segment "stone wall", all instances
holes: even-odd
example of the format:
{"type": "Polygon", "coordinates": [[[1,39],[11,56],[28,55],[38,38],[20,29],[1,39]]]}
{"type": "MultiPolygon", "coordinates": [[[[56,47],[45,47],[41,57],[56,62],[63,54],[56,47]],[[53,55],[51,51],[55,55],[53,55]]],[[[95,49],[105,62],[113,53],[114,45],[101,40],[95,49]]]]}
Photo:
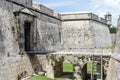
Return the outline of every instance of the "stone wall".
{"type": "Polygon", "coordinates": [[[111,37],[109,31],[109,30],[106,24],[102,23],[98,20],[98,16],[92,15],[92,17],[89,15],[91,15],[90,13],[86,14],[87,13],[83,14],[76,14],[72,13],[74,14],[62,14],[62,21],[63,19],[62,26],[62,41],[61,41],[64,47],[64,49],[77,49],[75,50],[82,48],[98,48],[102,47],[101,48],[105,46],[109,46],[113,45],[111,43],[111,37]]]}
{"type": "Polygon", "coordinates": [[[28,57],[29,56],[24,55],[22,56],[13,56],[0,58],[0,80],[19,80],[23,78],[25,78],[34,74],[35,74],[35,72],[33,66],[36,66],[34,65],[33,65],[28,57]]]}
{"type": "Polygon", "coordinates": [[[62,44],[64,45],[64,49],[73,49],[88,48],[93,48],[94,45],[93,40],[93,34],[91,30],[92,27],[91,27],[89,23],[90,23],[90,22],[86,20],[87,21],[82,20],[84,21],[80,20],[82,21],[66,21],[62,23],[62,44]]]}
{"type": "Polygon", "coordinates": [[[106,46],[112,46],[111,36],[107,25],[103,24],[100,23],[95,21],[91,21],[90,23],[92,24],[89,24],[93,27],[93,31],[92,31],[94,35],[93,34],[95,42],[94,43],[96,48],[102,48],[106,46]]]}
{"type": "MultiPolygon", "coordinates": [[[[66,18],[62,14],[62,18],[61,20],[61,15],[46,7],[45,6],[33,4],[33,8],[32,5],[32,1],[30,0],[1,0],[0,3],[0,14],[0,80],[18,80],[25,77],[30,76],[41,71],[47,71],[45,70],[52,67],[47,65],[52,63],[48,63],[46,59],[46,55],[36,55],[26,54],[25,49],[25,21],[27,21],[31,23],[31,36],[32,52],[37,51],[41,53],[49,52],[53,51],[55,52],[61,50],[77,50],[81,48],[85,49],[88,48],[93,48],[101,46],[106,46],[111,45],[111,42],[107,26],[106,25],[104,19],[99,19],[98,16],[92,14],[88,14],[72,15],[72,17],[68,15],[66,18]],[[67,19],[73,19],[71,20],[65,20],[67,19]],[[102,44],[99,42],[103,42],[102,44]],[[102,34],[97,34],[100,33],[102,34]]],[[[59,66],[59,63],[58,65],[55,66],[59,66]]],[[[56,70],[58,70],[57,67],[56,70]]]]}
{"type": "Polygon", "coordinates": [[[61,36],[60,32],[61,34],[60,30],[61,32],[61,21],[57,19],[50,17],[46,15],[35,12],[35,13],[38,17],[37,18],[37,24],[36,22],[37,26],[36,24],[37,28],[36,26],[37,30],[37,33],[36,31],[37,35],[37,50],[42,51],[40,52],[50,51],[54,51],[59,50],[60,46],[61,36]]]}
{"type": "Polygon", "coordinates": [[[31,7],[32,4],[32,0],[9,0],[7,1],[18,3],[24,5],[28,7],[31,7]]]}
{"type": "Polygon", "coordinates": [[[111,34],[112,45],[115,45],[116,39],[116,34],[111,34]]]}
{"type": "Polygon", "coordinates": [[[25,77],[29,75],[31,75],[35,72],[32,69],[31,64],[27,56],[25,55],[21,56],[20,53],[21,55],[18,42],[18,31],[17,33],[18,28],[16,23],[16,19],[12,11],[13,7],[13,5],[7,1],[3,0],[1,0],[0,3],[0,12],[3,12],[1,13],[0,14],[0,80],[17,80],[21,78],[25,77]]]}
{"type": "Polygon", "coordinates": [[[120,64],[120,61],[116,59],[117,56],[119,58],[118,54],[119,56],[120,53],[120,16],[118,19],[117,30],[117,32],[115,36],[116,40],[115,41],[115,46],[114,53],[116,53],[112,55],[117,55],[115,57],[110,60],[110,65],[109,66],[111,67],[109,67],[107,80],[120,80],[120,75],[119,77],[120,73],[120,66],[119,68],[120,64]]]}
{"type": "MultiPolygon", "coordinates": [[[[58,50],[60,43],[60,30],[61,22],[59,18],[57,20],[58,14],[57,13],[49,14],[46,12],[41,13],[41,10],[40,12],[34,9],[27,9],[27,7],[31,7],[30,4],[31,1],[23,0],[25,1],[18,1],[12,0],[8,1],[2,0],[0,2],[0,12],[1,10],[2,14],[0,14],[0,54],[0,76],[0,80],[18,80],[25,77],[30,76],[36,73],[39,74],[40,71],[46,71],[46,56],[34,55],[26,55],[24,52],[24,21],[28,21],[32,22],[32,27],[33,37],[32,35],[33,41],[32,45],[33,45],[32,50],[44,52],[49,51],[58,50]],[[23,10],[23,8],[29,12],[34,14],[38,17],[36,18],[28,14],[22,12],[18,15],[19,14],[15,14],[12,12],[16,12],[16,13],[23,10]],[[14,1],[15,1],[15,3],[13,3],[14,1]],[[26,7],[23,6],[27,5],[26,6],[26,7]],[[27,3],[28,1],[28,5],[27,3]],[[46,14],[43,14],[44,13],[46,14]],[[33,20],[35,21],[32,21],[33,20]]],[[[48,8],[42,7],[42,11],[44,11],[48,8]]]]}

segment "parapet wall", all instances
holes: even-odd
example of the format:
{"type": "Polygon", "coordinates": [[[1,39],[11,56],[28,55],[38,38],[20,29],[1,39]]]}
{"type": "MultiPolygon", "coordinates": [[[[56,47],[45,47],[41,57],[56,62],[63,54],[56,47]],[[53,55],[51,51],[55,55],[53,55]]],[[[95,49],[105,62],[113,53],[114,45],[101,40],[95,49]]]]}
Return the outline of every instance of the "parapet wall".
{"type": "Polygon", "coordinates": [[[92,20],[105,24],[107,24],[107,21],[103,18],[99,17],[96,15],[92,13],[63,13],[65,14],[61,14],[61,16],[63,21],[76,20],[92,20]]]}
{"type": "Polygon", "coordinates": [[[33,2],[32,7],[37,9],[41,12],[49,15],[56,18],[61,19],[61,15],[60,14],[55,12],[51,9],[43,5],[34,3],[33,2]]]}
{"type": "Polygon", "coordinates": [[[13,2],[25,5],[25,6],[30,7],[32,6],[32,0],[5,0],[8,1],[13,2]]]}
{"type": "Polygon", "coordinates": [[[101,48],[105,46],[111,46],[111,38],[108,27],[106,23],[106,20],[102,18],[101,18],[96,15],[92,13],[64,13],[66,14],[61,14],[62,24],[62,33],[61,31],[62,37],[62,43],[64,47],[64,49],[73,50],[77,50],[81,48],[87,49],[90,48],[101,48]]]}

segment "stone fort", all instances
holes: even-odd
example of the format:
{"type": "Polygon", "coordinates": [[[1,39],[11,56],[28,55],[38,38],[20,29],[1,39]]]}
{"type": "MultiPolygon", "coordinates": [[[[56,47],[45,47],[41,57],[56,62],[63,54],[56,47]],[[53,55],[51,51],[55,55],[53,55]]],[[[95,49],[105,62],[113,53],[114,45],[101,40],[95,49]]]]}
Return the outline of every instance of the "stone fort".
{"type": "MultiPolygon", "coordinates": [[[[118,19],[118,22],[117,33],[113,35],[111,35],[109,31],[109,27],[111,26],[111,14],[109,13],[105,15],[105,18],[102,18],[92,13],[62,13],[64,14],[57,13],[43,5],[32,3],[32,0],[0,0],[0,80],[20,80],[29,76],[31,76],[34,74],[39,74],[43,71],[47,77],[52,79],[56,76],[58,76],[62,75],[62,65],[64,61],[69,61],[72,65],[73,63],[73,79],[76,80],[87,80],[86,77],[86,64],[87,62],[92,60],[92,59],[94,55],[94,60],[98,62],[100,65],[101,57],[103,58],[102,64],[103,62],[103,67],[107,74],[105,78],[103,79],[99,78],[100,74],[98,75],[98,79],[96,80],[120,80],[120,76],[119,78],[120,72],[120,61],[119,56],[120,42],[119,34],[120,36],[120,19],[118,19]],[[112,46],[113,45],[116,47],[112,49],[105,49],[102,47],[108,46],[112,46]]],[[[99,66],[97,67],[100,68],[99,66]]]]}

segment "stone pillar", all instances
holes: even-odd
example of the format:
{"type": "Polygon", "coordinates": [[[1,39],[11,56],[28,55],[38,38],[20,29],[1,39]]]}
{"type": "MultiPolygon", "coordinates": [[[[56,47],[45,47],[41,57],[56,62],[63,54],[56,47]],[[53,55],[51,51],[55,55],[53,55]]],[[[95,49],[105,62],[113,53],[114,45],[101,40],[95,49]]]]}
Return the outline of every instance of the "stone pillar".
{"type": "Polygon", "coordinates": [[[55,72],[55,77],[58,77],[62,75],[63,71],[63,61],[58,61],[60,62],[55,62],[55,66],[54,71],[55,69],[54,74],[55,72]]]}
{"type": "Polygon", "coordinates": [[[82,69],[82,80],[87,80],[87,64],[85,64],[82,69]]]}
{"type": "Polygon", "coordinates": [[[51,59],[49,60],[48,61],[46,67],[46,77],[53,79],[54,79],[54,75],[55,77],[54,72],[54,63],[51,59]]]}
{"type": "Polygon", "coordinates": [[[74,70],[73,74],[74,80],[82,80],[82,76],[81,69],[79,65],[74,65],[74,70]]]}

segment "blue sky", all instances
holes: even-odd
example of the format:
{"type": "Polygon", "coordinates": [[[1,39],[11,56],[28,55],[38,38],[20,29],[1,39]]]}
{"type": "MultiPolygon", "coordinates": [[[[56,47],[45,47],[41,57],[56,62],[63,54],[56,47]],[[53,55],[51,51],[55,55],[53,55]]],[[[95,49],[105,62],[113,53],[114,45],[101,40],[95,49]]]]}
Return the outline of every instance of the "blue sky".
{"type": "Polygon", "coordinates": [[[96,14],[100,16],[100,17],[104,17],[104,15],[108,12],[110,12],[112,15],[112,19],[113,25],[117,26],[116,25],[117,23],[117,19],[120,13],[120,0],[33,0],[35,3],[42,4],[52,9],[56,12],[62,13],[67,12],[91,12],[96,14]]]}

